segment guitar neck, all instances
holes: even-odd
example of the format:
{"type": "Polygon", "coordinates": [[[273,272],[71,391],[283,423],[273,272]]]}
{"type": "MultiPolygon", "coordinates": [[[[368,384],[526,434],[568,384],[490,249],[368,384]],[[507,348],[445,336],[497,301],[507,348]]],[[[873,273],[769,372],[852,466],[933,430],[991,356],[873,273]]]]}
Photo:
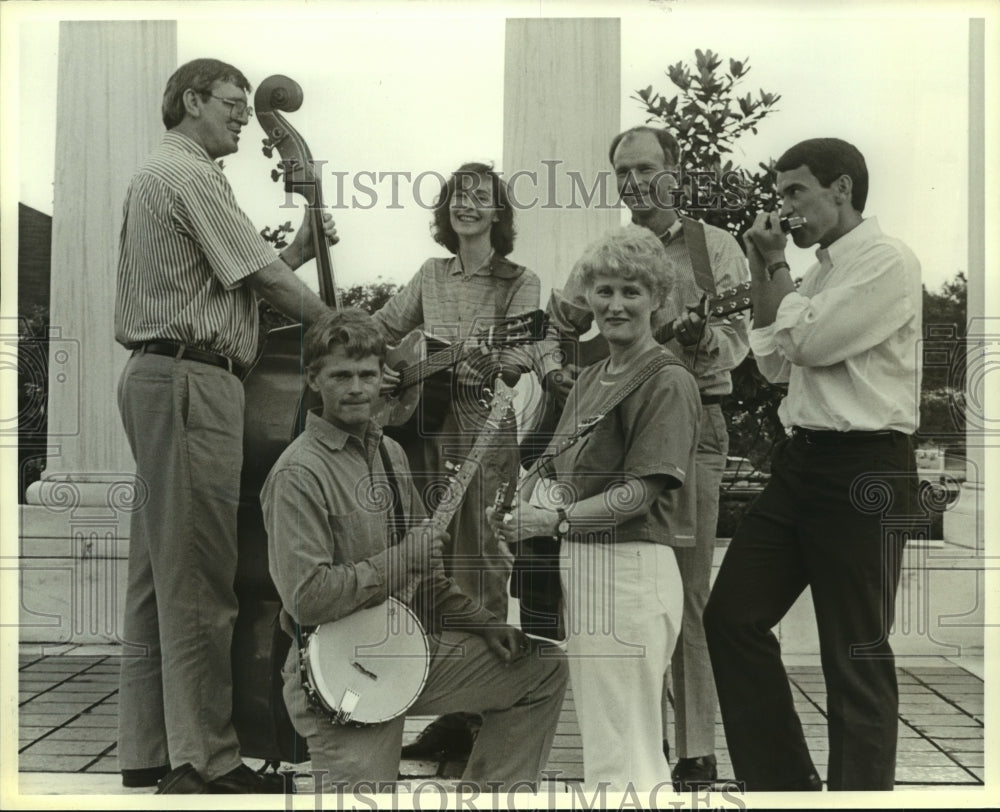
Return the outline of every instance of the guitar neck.
{"type": "Polygon", "coordinates": [[[468,486],[475,475],[479,462],[485,454],[489,447],[490,440],[500,431],[504,410],[493,410],[479,434],[471,450],[456,472],[450,479],[444,495],[431,518],[431,524],[442,530],[446,529],[461,505],[468,486]]]}
{"type": "Polygon", "coordinates": [[[404,389],[417,384],[434,374],[455,365],[461,358],[465,351],[465,341],[463,340],[433,354],[402,370],[400,379],[399,388],[404,389]]]}

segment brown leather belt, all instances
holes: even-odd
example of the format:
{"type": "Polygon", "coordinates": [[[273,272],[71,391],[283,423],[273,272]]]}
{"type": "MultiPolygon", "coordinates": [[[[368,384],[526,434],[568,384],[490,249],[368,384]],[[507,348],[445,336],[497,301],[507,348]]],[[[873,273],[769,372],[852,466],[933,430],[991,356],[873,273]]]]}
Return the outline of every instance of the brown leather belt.
{"type": "Polygon", "coordinates": [[[242,380],[247,370],[244,366],[224,355],[192,347],[180,343],[167,341],[150,341],[139,344],[133,352],[155,354],[204,363],[220,367],[225,369],[242,380]]]}

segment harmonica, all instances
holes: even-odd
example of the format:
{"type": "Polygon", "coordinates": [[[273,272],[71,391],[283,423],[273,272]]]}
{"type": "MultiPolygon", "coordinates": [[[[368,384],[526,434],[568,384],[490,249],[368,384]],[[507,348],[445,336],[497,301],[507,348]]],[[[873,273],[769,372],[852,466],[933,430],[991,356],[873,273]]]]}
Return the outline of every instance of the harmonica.
{"type": "Polygon", "coordinates": [[[807,218],[800,216],[793,216],[789,217],[781,217],[779,221],[779,225],[782,232],[787,234],[802,227],[807,223],[807,218]]]}

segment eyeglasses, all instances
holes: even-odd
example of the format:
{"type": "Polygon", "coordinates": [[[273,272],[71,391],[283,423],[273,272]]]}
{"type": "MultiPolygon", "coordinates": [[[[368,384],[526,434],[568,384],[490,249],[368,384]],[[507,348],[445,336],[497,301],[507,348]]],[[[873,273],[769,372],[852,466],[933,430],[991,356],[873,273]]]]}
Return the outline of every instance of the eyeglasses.
{"type": "Polygon", "coordinates": [[[241,100],[228,99],[214,94],[208,94],[213,98],[219,100],[230,107],[230,117],[235,120],[242,119],[245,115],[248,120],[253,117],[253,108],[241,100]]]}

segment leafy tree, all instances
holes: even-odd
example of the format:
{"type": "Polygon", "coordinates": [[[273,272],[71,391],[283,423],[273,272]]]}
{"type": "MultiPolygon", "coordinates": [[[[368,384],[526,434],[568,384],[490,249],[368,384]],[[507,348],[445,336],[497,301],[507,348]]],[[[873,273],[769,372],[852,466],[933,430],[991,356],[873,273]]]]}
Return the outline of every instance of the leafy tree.
{"type": "Polygon", "coordinates": [[[919,441],[944,447],[955,456],[965,456],[965,390],[967,349],[965,339],[967,320],[967,280],[963,272],[958,272],[954,278],[943,283],[936,294],[923,287],[923,375],[921,391],[919,441]]]}
{"type": "Polygon", "coordinates": [[[730,157],[738,140],[749,133],[757,134],[761,122],[774,111],[781,96],[761,89],[755,99],[750,93],[740,97],[735,90],[750,72],[749,59],[728,61],[728,70],[722,70],[723,59],[711,50],[696,50],[694,66],[678,62],[667,69],[666,74],[678,91],[670,99],[649,87],[637,91],[633,98],[644,106],[651,122],[658,122],[673,134],[681,147],[679,166],[686,204],[680,208],[686,214],[727,230],[739,239],[750,225],[756,212],[775,205],[774,172],[770,165],[759,164],[759,171],[750,171],[735,165],[730,157]],[[713,183],[715,194],[705,189],[713,183]]]}

